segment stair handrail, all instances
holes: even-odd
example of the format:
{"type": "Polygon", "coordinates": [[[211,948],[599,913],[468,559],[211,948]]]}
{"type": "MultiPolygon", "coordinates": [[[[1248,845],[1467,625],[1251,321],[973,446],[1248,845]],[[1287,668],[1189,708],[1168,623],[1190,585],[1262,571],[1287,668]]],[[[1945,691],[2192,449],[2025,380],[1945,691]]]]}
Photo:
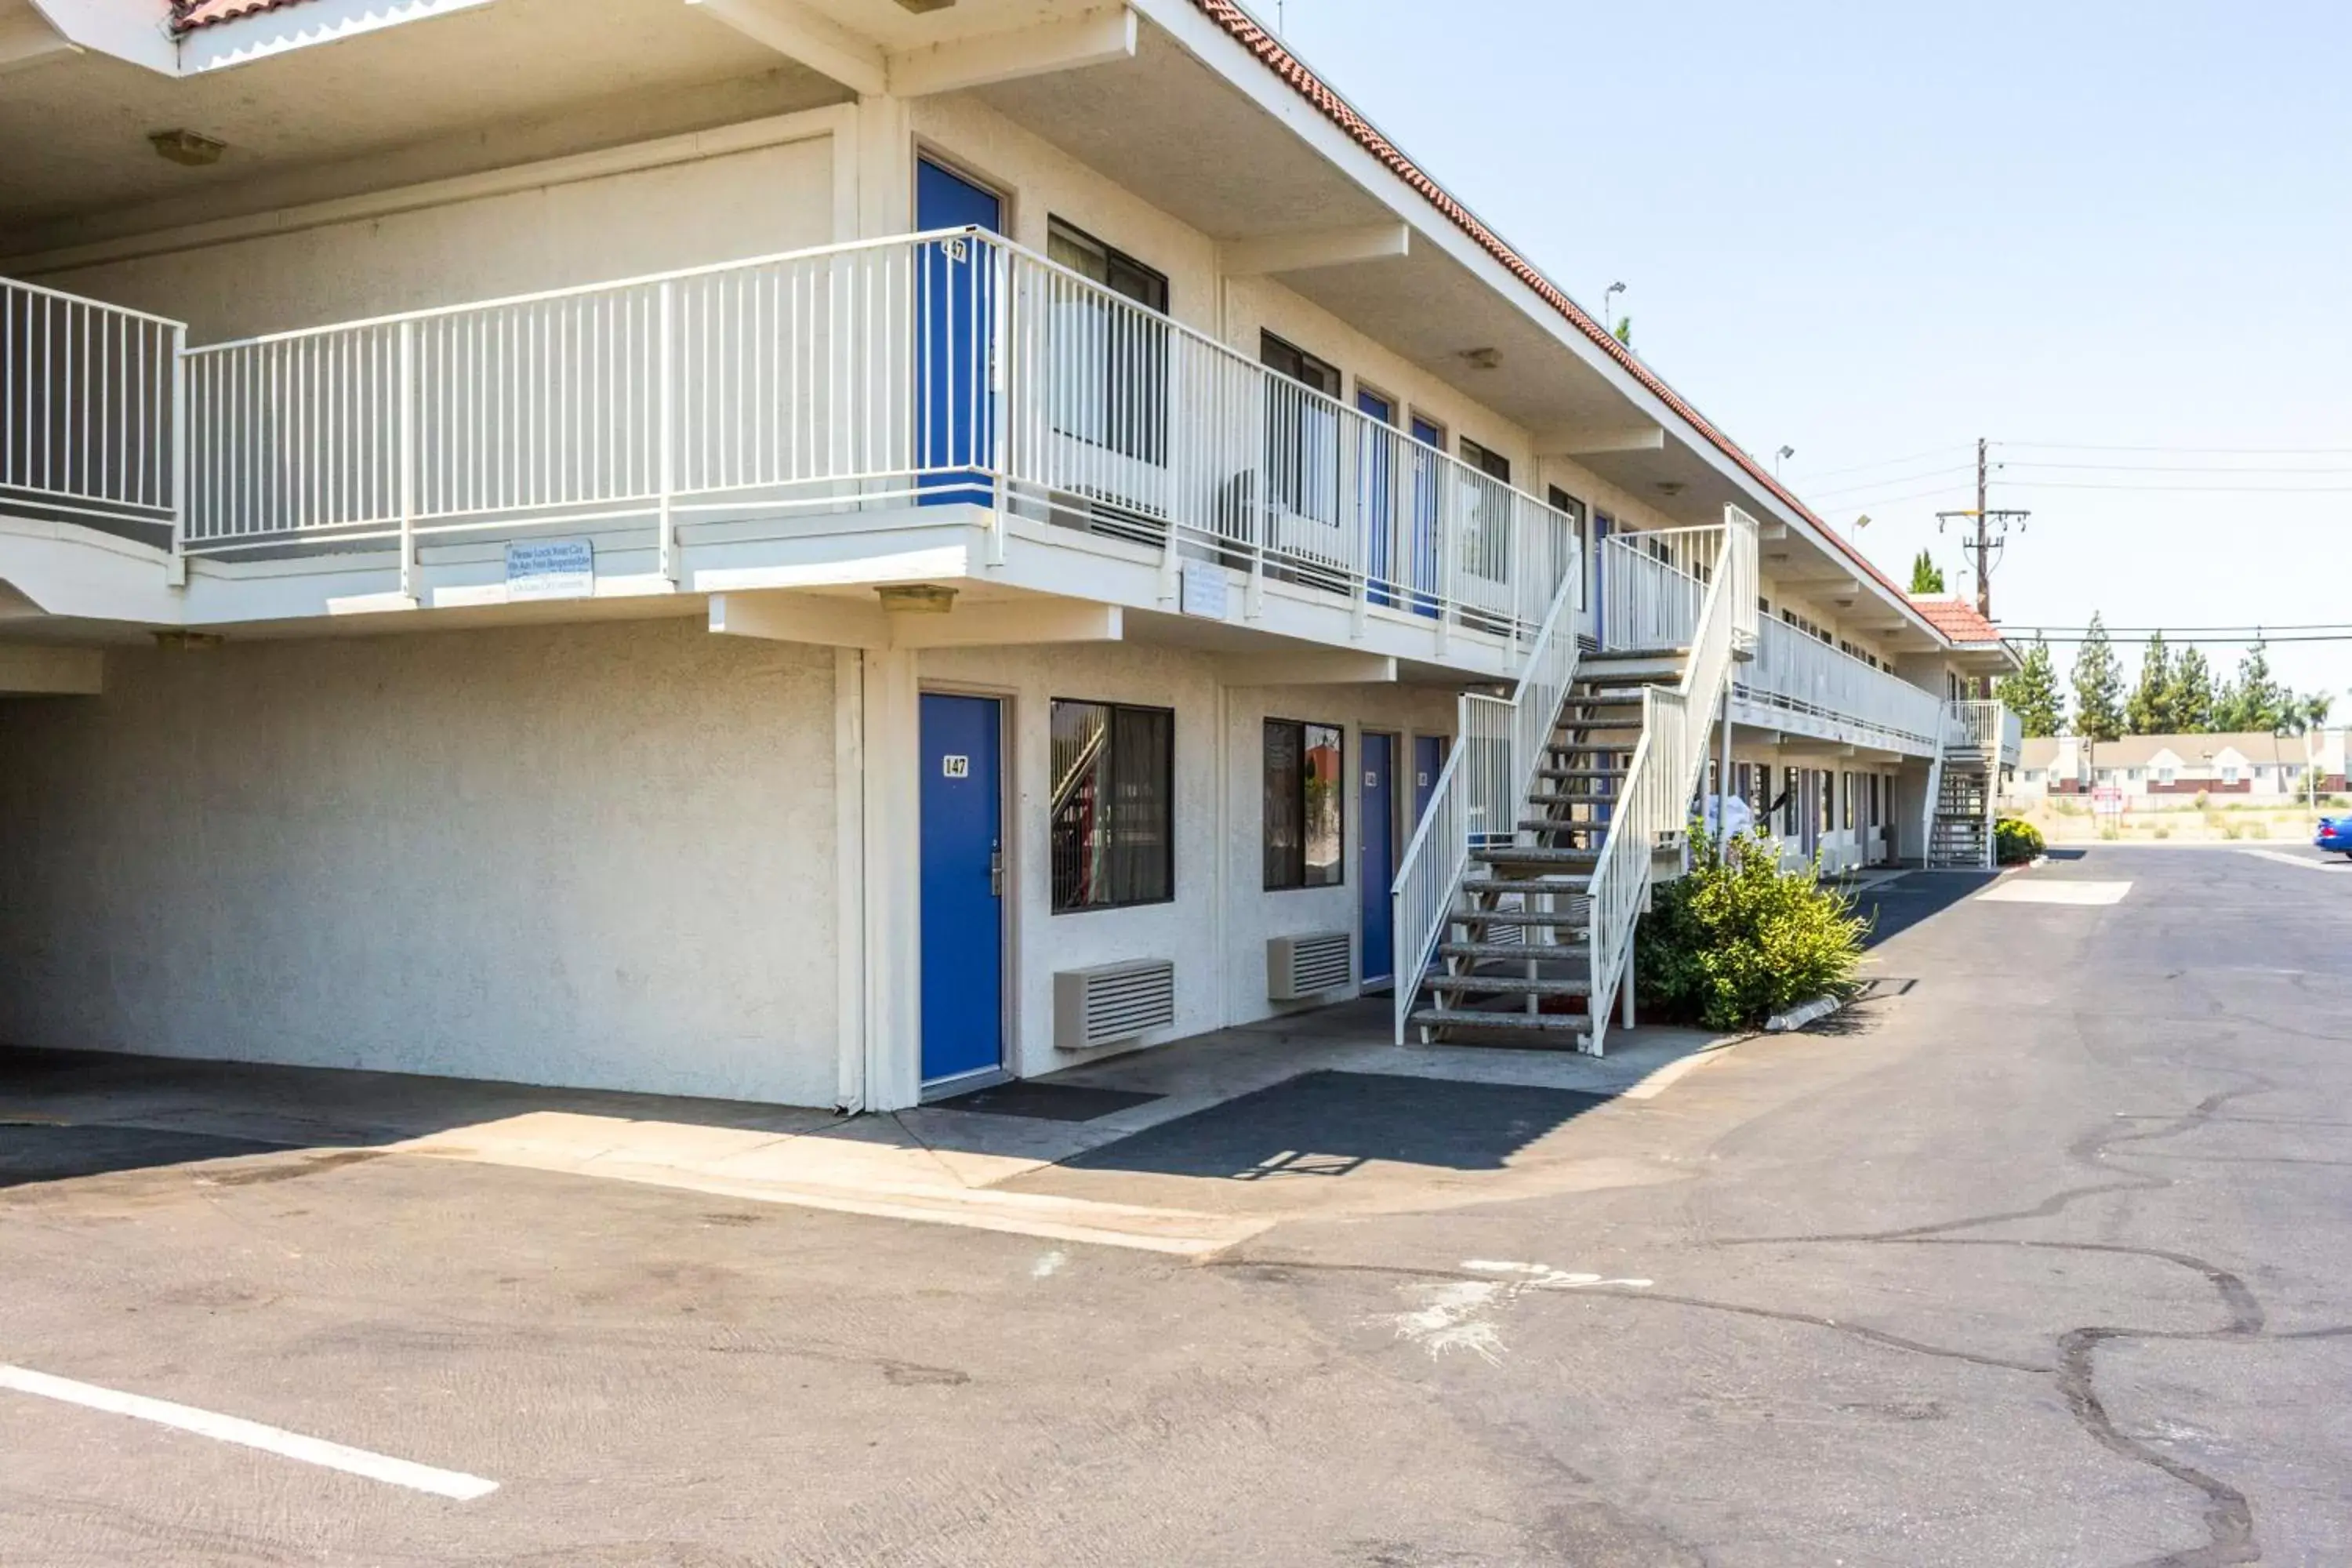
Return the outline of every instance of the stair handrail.
{"type": "Polygon", "coordinates": [[[1395,1040],[1403,1044],[1407,1021],[1445,930],[1475,838],[1517,836],[1517,808],[1531,788],[1565,695],[1572,684],[1580,650],[1572,623],[1584,574],[1571,537],[1567,565],[1541,626],[1527,647],[1517,680],[1508,700],[1466,692],[1458,701],[1455,740],[1402,857],[1391,889],[1395,1040]]]}
{"type": "Polygon", "coordinates": [[[1738,507],[1726,506],[1717,554],[1680,679],[1673,690],[1643,689],[1642,736],[1623,780],[1588,889],[1587,932],[1591,1015],[1585,1049],[1603,1055],[1609,1017],[1622,985],[1630,984],[1634,929],[1647,900],[1654,856],[1660,844],[1689,828],[1692,799],[1707,757],[1706,739],[1738,660],[1753,653],[1758,633],[1757,523],[1738,507]]]}

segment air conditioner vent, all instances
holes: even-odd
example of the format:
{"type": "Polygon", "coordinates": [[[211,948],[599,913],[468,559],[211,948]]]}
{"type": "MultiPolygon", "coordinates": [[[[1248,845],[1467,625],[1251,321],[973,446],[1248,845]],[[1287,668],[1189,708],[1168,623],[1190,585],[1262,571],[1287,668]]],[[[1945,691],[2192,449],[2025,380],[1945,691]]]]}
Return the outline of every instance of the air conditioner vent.
{"type": "Polygon", "coordinates": [[[1170,960],[1132,960],[1055,974],[1055,1047],[1066,1050],[1082,1050],[1131,1039],[1152,1030],[1171,1027],[1175,1021],[1174,969],[1170,960]]]}
{"type": "Polygon", "coordinates": [[[1266,954],[1269,999],[1277,1001],[1300,1000],[1349,986],[1353,978],[1352,936],[1348,931],[1340,931],[1276,937],[1268,941],[1266,954]]]}

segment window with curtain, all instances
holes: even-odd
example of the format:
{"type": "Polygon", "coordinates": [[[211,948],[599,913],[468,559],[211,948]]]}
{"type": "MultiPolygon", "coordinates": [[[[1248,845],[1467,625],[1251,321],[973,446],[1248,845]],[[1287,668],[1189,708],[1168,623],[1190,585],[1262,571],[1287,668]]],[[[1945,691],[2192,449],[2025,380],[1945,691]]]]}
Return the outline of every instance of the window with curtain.
{"type": "Polygon", "coordinates": [[[1173,898],[1172,712],[1168,710],[1056,699],[1051,703],[1051,868],[1054,913],[1171,901],[1173,898]]]}
{"type": "Polygon", "coordinates": [[[1269,890],[1339,886],[1344,881],[1344,732],[1339,726],[1270,719],[1264,725],[1264,821],[1265,887],[1269,890]]]}
{"type": "Polygon", "coordinates": [[[1336,366],[1270,332],[1261,332],[1261,363],[1278,374],[1322,395],[1320,398],[1278,384],[1269,387],[1266,401],[1266,468],[1272,501],[1293,514],[1334,524],[1339,515],[1339,410],[1325,399],[1338,399],[1342,390],[1342,375],[1336,366]]]}
{"type": "Polygon", "coordinates": [[[1048,258],[1099,287],[1099,292],[1055,279],[1051,314],[1052,418],[1056,431],[1155,466],[1164,464],[1167,450],[1169,337],[1169,285],[1166,276],[1056,217],[1049,220],[1048,258]]]}

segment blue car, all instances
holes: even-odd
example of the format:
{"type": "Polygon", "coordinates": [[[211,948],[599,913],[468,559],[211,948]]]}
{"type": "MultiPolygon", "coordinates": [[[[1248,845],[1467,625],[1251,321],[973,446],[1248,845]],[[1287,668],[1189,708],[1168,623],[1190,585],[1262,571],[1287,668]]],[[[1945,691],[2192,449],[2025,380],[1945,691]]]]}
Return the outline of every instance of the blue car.
{"type": "Polygon", "coordinates": [[[2314,843],[2324,851],[2339,852],[2352,858],[2352,816],[2321,816],[2314,843]]]}

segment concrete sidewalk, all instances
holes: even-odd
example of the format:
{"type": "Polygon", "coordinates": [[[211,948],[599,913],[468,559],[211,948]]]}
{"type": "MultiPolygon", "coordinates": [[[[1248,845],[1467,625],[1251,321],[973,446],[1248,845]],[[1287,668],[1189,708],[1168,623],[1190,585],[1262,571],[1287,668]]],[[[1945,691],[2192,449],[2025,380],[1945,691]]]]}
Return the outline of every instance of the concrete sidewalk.
{"type": "MultiPolygon", "coordinates": [[[[1193,1256],[1211,1255],[1297,1215],[1440,1208],[1573,1185],[1614,1186],[1665,1178],[1618,1157],[1568,1171],[1541,1134],[1470,1172],[1445,1169],[1444,1143],[1351,1153],[1347,1184],[1263,1182],[1269,1169],[1171,1177],[1159,1166],[1124,1173],[1116,1155],[1097,1158],[1081,1184],[1030,1180],[1159,1128],[1229,1142],[1265,1093],[1310,1075],[1336,1075],[1411,1100],[1414,1082],[1485,1086],[1501,1092],[1454,1106],[1456,1120],[1539,1121],[1611,1101],[1650,1100],[1730,1042],[1695,1030],[1638,1029],[1612,1037],[1620,1048],[1605,1058],[1507,1048],[1395,1047],[1386,1002],[1372,998],[1134,1053],[1033,1082],[1150,1097],[1084,1120],[1054,1120],[940,1105],[881,1116],[390,1075],[79,1056],[0,1057],[0,1119],[138,1129],[318,1151],[362,1151],[548,1171],[803,1206],[1193,1256]]],[[[1290,1105],[1286,1134],[1327,1151],[1361,1144],[1346,1114],[1327,1109],[1301,1128],[1290,1105]]],[[[1269,1149],[1295,1170],[1305,1150],[1269,1149]]]]}

